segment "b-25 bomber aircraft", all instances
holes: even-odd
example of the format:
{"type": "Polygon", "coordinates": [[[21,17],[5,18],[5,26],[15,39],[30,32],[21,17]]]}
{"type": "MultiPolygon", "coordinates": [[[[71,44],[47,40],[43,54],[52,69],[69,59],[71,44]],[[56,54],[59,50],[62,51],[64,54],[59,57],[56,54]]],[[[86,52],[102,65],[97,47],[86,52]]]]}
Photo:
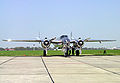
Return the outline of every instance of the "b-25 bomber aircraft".
{"type": "Polygon", "coordinates": [[[61,35],[60,37],[56,39],[56,37],[51,39],[44,38],[46,39],[42,40],[39,39],[35,40],[15,40],[7,39],[9,40],[4,40],[2,41],[15,42],[38,42],[42,44],[40,45],[44,48],[43,52],[43,56],[46,56],[47,55],[47,51],[51,44],[52,44],[59,47],[59,46],[62,47],[62,51],[64,51],[64,55],[65,57],[69,56],[69,53],[72,49],[72,53],[74,56],[74,51],[76,51],[76,56],[80,56],[78,55],[82,53],[82,51],[81,51],[83,46],[85,42],[100,42],[98,43],[104,42],[108,42],[115,41],[117,40],[92,40],[89,38],[84,39],[84,40],[80,38],[76,39],[72,39],[72,35],[70,40],[67,35],[61,35]],[[72,47],[69,45],[72,44],[72,47]]]}

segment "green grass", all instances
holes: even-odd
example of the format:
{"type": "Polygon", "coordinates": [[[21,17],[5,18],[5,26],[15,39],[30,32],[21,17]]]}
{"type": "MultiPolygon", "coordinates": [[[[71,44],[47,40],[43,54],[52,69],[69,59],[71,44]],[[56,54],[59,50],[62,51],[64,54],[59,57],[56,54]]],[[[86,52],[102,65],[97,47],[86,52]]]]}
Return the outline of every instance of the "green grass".
{"type": "MultiPolygon", "coordinates": [[[[30,51],[26,50],[24,51],[0,51],[0,56],[39,56],[43,55],[43,51],[42,50],[36,51],[30,51]]],[[[48,55],[47,53],[48,57],[50,55],[61,55],[65,54],[61,51],[58,51],[48,50],[48,55]]]]}
{"type": "Polygon", "coordinates": [[[106,54],[102,53],[105,51],[103,50],[83,50],[82,53],[85,54],[98,55],[120,55],[120,50],[106,50],[106,54]]]}
{"type": "MultiPolygon", "coordinates": [[[[39,56],[43,55],[43,51],[41,50],[37,51],[0,51],[0,56],[39,56]]],[[[120,55],[120,50],[109,50],[105,51],[108,53],[104,54],[103,53],[104,50],[82,50],[82,55],[120,55]]],[[[53,55],[64,55],[64,52],[60,51],[48,50],[48,55],[47,53],[48,56],[53,55]]]]}

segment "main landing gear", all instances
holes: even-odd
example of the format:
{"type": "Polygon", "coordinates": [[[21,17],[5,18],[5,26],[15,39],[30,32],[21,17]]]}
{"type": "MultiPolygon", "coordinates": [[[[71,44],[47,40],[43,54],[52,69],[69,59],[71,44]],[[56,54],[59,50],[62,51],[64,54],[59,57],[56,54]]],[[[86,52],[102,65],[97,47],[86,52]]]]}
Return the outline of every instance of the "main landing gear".
{"type": "Polygon", "coordinates": [[[69,48],[67,48],[65,53],[64,56],[67,57],[68,55],[69,48]]]}
{"type": "Polygon", "coordinates": [[[74,51],[76,54],[76,56],[78,56],[82,54],[82,47],[81,47],[78,49],[76,49],[76,52],[75,49],[76,48],[72,47],[72,55],[74,55],[74,51]]]}
{"type": "Polygon", "coordinates": [[[76,50],[76,56],[79,56],[80,53],[79,50],[76,50]]]}
{"type": "Polygon", "coordinates": [[[47,53],[45,49],[43,52],[43,56],[46,56],[47,53]]]}
{"type": "Polygon", "coordinates": [[[72,47],[72,55],[74,55],[75,48],[72,47]]]}
{"type": "Polygon", "coordinates": [[[73,46],[72,49],[72,55],[75,55],[75,53],[76,53],[76,57],[77,55],[78,57],[80,53],[79,50],[76,50],[77,51],[75,52],[75,48],[73,46]]]}

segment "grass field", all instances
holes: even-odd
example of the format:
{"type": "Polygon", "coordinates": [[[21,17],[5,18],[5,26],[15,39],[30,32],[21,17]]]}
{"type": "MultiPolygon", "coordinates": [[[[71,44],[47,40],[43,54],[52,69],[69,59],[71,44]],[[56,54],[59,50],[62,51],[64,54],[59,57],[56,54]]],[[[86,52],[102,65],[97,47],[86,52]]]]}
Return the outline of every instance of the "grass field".
{"type": "MultiPolygon", "coordinates": [[[[39,56],[43,55],[43,51],[41,50],[37,51],[0,51],[0,56],[39,56]]],[[[107,50],[105,51],[108,53],[104,54],[103,53],[104,50],[82,50],[82,55],[120,55],[120,50],[107,50]]],[[[48,50],[48,55],[47,53],[48,56],[53,55],[64,55],[64,52],[60,51],[48,50]]]]}
{"type": "MultiPolygon", "coordinates": [[[[42,50],[32,51],[25,50],[23,51],[0,51],[0,56],[39,56],[43,55],[43,51],[42,50]]],[[[65,54],[61,51],[58,51],[48,50],[48,54],[46,55],[63,55],[65,54]]]]}

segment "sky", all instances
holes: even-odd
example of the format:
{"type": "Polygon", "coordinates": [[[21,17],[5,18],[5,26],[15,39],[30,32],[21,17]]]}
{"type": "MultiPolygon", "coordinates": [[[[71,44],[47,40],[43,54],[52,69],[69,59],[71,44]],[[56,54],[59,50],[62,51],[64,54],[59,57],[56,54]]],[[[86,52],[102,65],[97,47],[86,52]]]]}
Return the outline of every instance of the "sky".
{"type": "Polygon", "coordinates": [[[86,38],[97,39],[112,39],[117,40],[116,42],[102,43],[103,44],[95,43],[87,43],[86,42],[85,47],[105,47],[109,48],[116,47],[120,47],[120,36],[119,38],[120,32],[120,0],[0,0],[0,47],[11,47],[28,46],[32,46],[33,44],[37,44],[35,45],[38,46],[40,45],[38,43],[25,43],[5,42],[1,41],[4,39],[34,39],[39,36],[38,35],[40,31],[40,38],[43,39],[46,37],[49,39],[53,37],[58,37],[63,34],[67,34],[69,36],[71,31],[73,33],[73,37],[77,39],[80,37],[84,39],[86,38]]]}

